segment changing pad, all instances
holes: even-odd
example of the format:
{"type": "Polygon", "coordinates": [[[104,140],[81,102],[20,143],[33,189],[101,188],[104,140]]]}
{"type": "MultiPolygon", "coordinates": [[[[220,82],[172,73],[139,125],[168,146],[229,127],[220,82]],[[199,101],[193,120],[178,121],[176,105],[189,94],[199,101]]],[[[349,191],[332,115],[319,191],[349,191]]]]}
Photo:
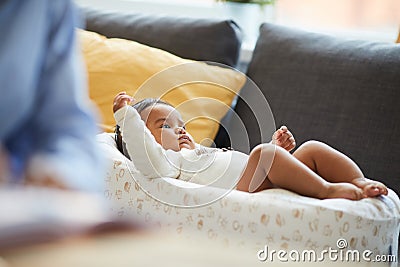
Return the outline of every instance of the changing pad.
{"type": "Polygon", "coordinates": [[[283,189],[272,189],[254,193],[248,193],[235,190],[230,191],[209,187],[204,190],[193,184],[169,178],[146,180],[136,171],[132,163],[117,150],[112,135],[106,133],[98,135],[98,141],[109,164],[107,173],[105,194],[112,204],[112,211],[119,216],[131,216],[147,224],[153,223],[174,231],[178,234],[190,238],[194,233],[227,246],[241,246],[259,251],[268,246],[269,249],[290,251],[309,249],[318,252],[329,249],[371,251],[370,257],[374,259],[378,255],[397,255],[400,224],[400,202],[398,196],[390,189],[388,195],[375,198],[368,198],[357,201],[342,199],[331,199],[321,200],[302,196],[283,189]],[[142,181],[138,185],[137,180],[142,181]]]}

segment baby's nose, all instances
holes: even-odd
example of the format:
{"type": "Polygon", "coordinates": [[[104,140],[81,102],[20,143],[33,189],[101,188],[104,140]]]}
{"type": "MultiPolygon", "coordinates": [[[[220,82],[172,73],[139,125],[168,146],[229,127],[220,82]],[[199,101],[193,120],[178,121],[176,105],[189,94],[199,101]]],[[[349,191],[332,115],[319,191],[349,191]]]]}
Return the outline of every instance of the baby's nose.
{"type": "Polygon", "coordinates": [[[186,134],[186,130],[182,127],[177,127],[176,130],[177,134],[186,134]]]}

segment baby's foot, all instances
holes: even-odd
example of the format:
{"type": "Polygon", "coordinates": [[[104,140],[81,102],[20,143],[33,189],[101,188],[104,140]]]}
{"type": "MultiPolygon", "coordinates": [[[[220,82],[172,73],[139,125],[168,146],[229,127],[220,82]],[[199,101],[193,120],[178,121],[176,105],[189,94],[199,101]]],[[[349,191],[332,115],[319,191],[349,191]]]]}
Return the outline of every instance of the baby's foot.
{"type": "Polygon", "coordinates": [[[363,190],[362,190],[353,184],[349,183],[331,183],[329,186],[327,191],[324,197],[321,198],[343,198],[353,200],[359,200],[363,198],[364,198],[363,190]]]}
{"type": "Polygon", "coordinates": [[[351,183],[363,190],[365,197],[374,197],[382,195],[386,195],[388,194],[388,190],[386,186],[382,183],[377,181],[365,178],[357,178],[351,181],[353,182],[351,183]]]}

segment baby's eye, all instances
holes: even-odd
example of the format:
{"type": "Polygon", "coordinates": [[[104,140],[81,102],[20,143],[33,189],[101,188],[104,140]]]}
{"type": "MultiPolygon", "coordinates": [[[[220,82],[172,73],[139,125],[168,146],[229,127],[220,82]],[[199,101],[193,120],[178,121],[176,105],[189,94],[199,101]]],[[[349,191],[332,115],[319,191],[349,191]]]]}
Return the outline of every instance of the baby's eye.
{"type": "Polygon", "coordinates": [[[168,128],[166,129],[171,128],[168,124],[165,124],[161,125],[161,128],[168,128]]]}

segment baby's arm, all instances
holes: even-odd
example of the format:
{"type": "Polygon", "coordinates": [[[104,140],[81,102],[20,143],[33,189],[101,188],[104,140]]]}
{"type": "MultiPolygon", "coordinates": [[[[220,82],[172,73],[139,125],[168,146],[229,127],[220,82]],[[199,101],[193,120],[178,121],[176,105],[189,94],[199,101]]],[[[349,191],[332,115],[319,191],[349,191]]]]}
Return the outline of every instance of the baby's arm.
{"type": "Polygon", "coordinates": [[[271,143],[282,147],[283,148],[288,151],[291,151],[294,147],[295,149],[296,143],[294,137],[291,132],[290,132],[286,126],[282,126],[273,134],[271,143]]]}
{"type": "MultiPolygon", "coordinates": [[[[149,178],[168,177],[175,178],[179,176],[179,171],[172,163],[173,159],[167,158],[166,151],[156,141],[154,137],[145,125],[138,112],[132,107],[126,104],[129,102],[126,98],[121,108],[119,105],[114,114],[117,123],[121,128],[123,139],[126,144],[129,155],[136,168],[144,175],[149,178]]],[[[116,106],[114,101],[114,107],[116,106]]]]}

